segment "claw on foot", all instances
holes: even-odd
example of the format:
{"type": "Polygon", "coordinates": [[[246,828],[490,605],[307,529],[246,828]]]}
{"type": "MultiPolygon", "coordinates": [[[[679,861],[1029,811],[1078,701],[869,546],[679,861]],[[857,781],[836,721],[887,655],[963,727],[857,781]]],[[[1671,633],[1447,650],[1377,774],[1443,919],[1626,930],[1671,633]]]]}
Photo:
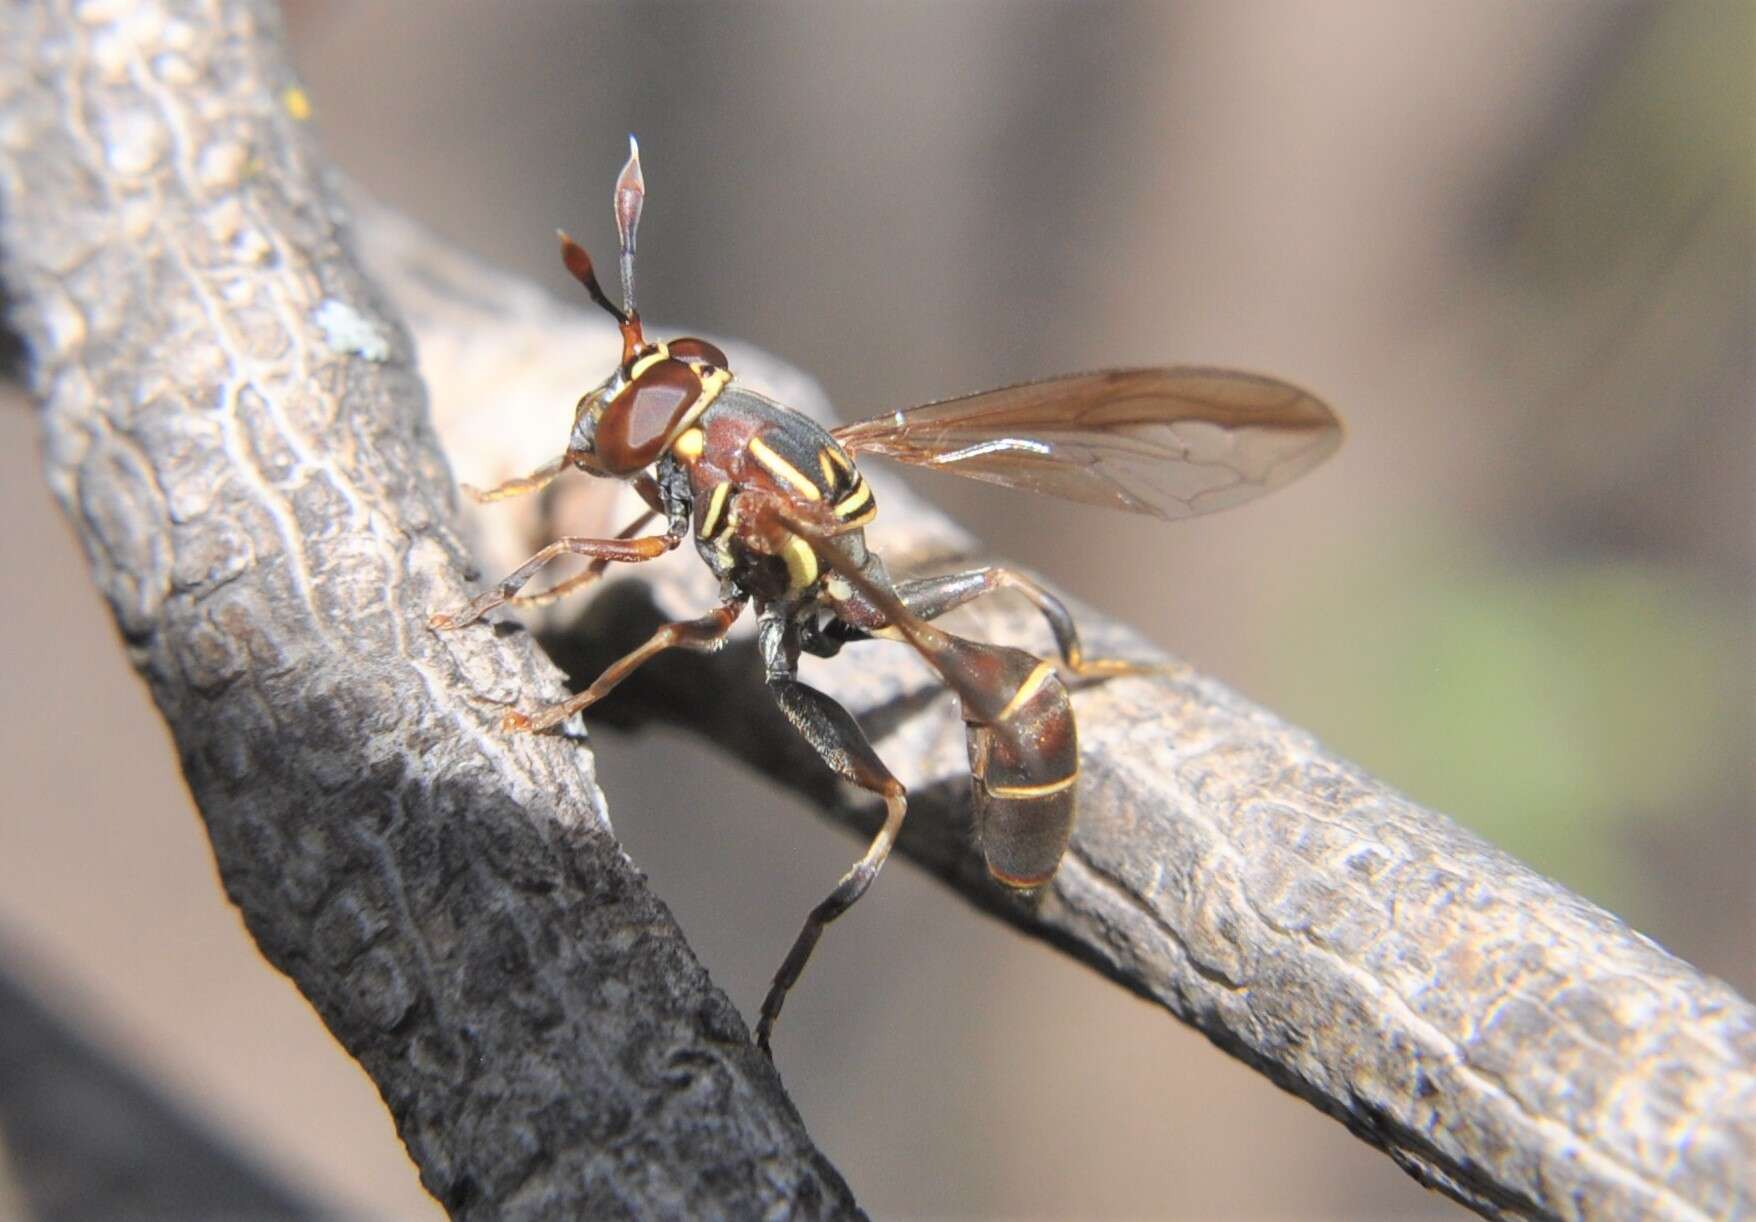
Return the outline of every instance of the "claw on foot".
{"type": "Polygon", "coordinates": [[[500,724],[500,729],[506,733],[527,732],[532,731],[532,720],[526,715],[517,711],[509,711],[503,715],[500,724]]]}

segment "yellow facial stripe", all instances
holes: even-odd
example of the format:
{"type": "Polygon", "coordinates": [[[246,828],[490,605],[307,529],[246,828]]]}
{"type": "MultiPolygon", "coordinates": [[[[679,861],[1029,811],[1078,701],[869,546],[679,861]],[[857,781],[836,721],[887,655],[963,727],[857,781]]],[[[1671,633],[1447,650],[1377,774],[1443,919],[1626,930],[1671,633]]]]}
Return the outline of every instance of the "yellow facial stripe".
{"type": "Polygon", "coordinates": [[[793,534],[782,547],[779,553],[786,565],[790,589],[795,591],[805,589],[815,581],[819,572],[818,560],[809,544],[801,538],[793,534]]]}
{"type": "Polygon", "coordinates": [[[720,527],[728,495],[731,489],[730,482],[722,482],[714,487],[710,494],[708,504],[698,530],[699,536],[704,539],[712,539],[720,527]]]}
{"type": "Polygon", "coordinates": [[[689,428],[680,434],[672,444],[672,449],[678,458],[686,462],[692,462],[699,458],[703,452],[705,444],[705,436],[700,428],[689,428]]]}
{"type": "Polygon", "coordinates": [[[1028,702],[1054,673],[1055,669],[1051,663],[1041,661],[1020,686],[993,721],[1002,722],[1014,714],[1028,702]]]}
{"type": "Polygon", "coordinates": [[[863,479],[855,489],[835,505],[833,512],[838,517],[846,519],[858,512],[873,500],[869,485],[863,479]]]}
{"type": "MultiPolygon", "coordinates": [[[[845,472],[850,475],[855,474],[855,468],[851,459],[838,447],[827,447],[823,452],[827,454],[831,460],[845,472]]],[[[834,483],[833,478],[829,482],[834,483]]]]}
{"type": "MultiPolygon", "coordinates": [[[[679,450],[679,457],[689,460],[699,456],[700,448],[693,455],[680,452],[684,437],[691,431],[700,432],[693,427],[731,380],[729,372],[720,369],[704,376],[699,365],[691,365],[700,383],[700,393],[686,414],[675,426],[676,440],[671,444],[679,450]]],[[[703,447],[705,440],[703,436],[697,444],[703,447]]]]}
{"type": "Polygon", "coordinates": [[[801,472],[776,453],[758,436],[751,439],[748,444],[749,452],[763,467],[778,479],[794,488],[801,496],[810,501],[817,501],[821,499],[820,489],[801,472]]]}
{"type": "Polygon", "coordinates": [[[1046,796],[1063,791],[1072,787],[1076,784],[1079,774],[1077,770],[1072,774],[1059,780],[1040,785],[1028,786],[1010,786],[988,785],[984,783],[984,787],[990,796],[998,798],[1026,798],[1046,796]]]}
{"type": "Polygon", "coordinates": [[[692,364],[692,368],[696,373],[701,385],[701,392],[696,404],[689,417],[692,422],[715,399],[732,379],[731,372],[715,367],[710,373],[703,373],[704,365],[692,364]]]}
{"type": "Polygon", "coordinates": [[[829,450],[825,448],[818,451],[818,458],[820,470],[824,477],[825,486],[833,488],[837,482],[835,466],[831,459],[829,450]]]}
{"type": "Polygon", "coordinates": [[[637,380],[640,376],[658,362],[668,357],[668,347],[662,342],[655,345],[653,351],[642,357],[630,367],[627,377],[630,382],[637,380]]]}

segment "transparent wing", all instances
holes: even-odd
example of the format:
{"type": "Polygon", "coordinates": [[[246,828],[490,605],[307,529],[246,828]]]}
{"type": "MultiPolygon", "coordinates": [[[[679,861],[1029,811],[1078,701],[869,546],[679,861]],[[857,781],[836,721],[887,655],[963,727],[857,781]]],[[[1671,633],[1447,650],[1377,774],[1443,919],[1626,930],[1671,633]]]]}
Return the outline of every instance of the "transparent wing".
{"type": "Polygon", "coordinates": [[[1272,378],[1221,369],[1191,367],[1111,370],[1059,377],[936,402],[847,425],[833,432],[844,448],[1008,486],[1169,519],[1213,512],[1252,500],[1312,468],[1336,449],[1342,436],[1341,423],[1323,403],[1301,389],[1272,378]]]}

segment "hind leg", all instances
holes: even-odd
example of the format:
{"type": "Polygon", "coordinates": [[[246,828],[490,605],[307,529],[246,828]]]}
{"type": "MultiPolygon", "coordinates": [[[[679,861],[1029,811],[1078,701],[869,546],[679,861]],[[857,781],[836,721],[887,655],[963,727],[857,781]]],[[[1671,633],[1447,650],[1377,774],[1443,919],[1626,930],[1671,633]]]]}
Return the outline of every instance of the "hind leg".
{"type": "Polygon", "coordinates": [[[826,694],[795,679],[792,659],[787,654],[786,630],[773,620],[763,622],[762,647],[769,662],[768,685],[786,716],[831,768],[848,781],[883,798],[886,818],[865,852],[842,877],[829,895],[812,910],[777,972],[764,999],[756,1030],[757,1044],[769,1056],[772,1031],[790,989],[796,983],[825,928],[861,898],[890,854],[906,813],[906,790],[878,757],[852,715],[826,694]]]}
{"type": "Polygon", "coordinates": [[[1001,590],[1013,590],[1023,595],[1038,609],[1050,627],[1067,671],[1085,678],[1153,673],[1163,669],[1160,665],[1117,659],[1086,659],[1074,619],[1063,602],[1035,580],[1015,570],[998,566],[985,566],[977,569],[901,582],[896,587],[897,596],[911,613],[924,620],[931,620],[965,604],[1001,590]]]}

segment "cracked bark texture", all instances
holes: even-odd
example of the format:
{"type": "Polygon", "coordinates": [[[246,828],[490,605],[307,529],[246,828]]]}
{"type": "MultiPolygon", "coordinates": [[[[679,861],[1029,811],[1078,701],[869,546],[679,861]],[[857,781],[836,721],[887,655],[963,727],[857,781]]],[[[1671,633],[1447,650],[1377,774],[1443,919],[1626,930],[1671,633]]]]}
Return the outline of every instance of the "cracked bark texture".
{"type": "MultiPolygon", "coordinates": [[[[553,696],[556,683],[518,636],[479,630],[436,641],[418,629],[427,608],[463,597],[446,470],[426,430],[406,341],[337,244],[332,200],[308,184],[315,158],[279,91],[290,82],[276,52],[256,48],[261,9],[190,6],[183,26],[85,7],[77,29],[61,7],[10,10],[6,46],[36,49],[34,63],[8,62],[1,100],[8,279],[48,411],[51,480],[84,534],[101,587],[176,734],[229,888],[258,937],[380,1083],[429,1185],[450,1204],[736,1212],[784,1200],[813,1212],[852,1208],[679,940],[613,845],[583,745],[494,737],[498,705],[553,696]]],[[[1189,669],[1081,689],[1082,820],[1056,885],[1032,908],[994,890],[969,842],[962,737],[952,706],[905,651],[872,644],[812,676],[858,714],[915,790],[902,849],[983,908],[1063,948],[1157,1003],[1383,1149],[1418,1178],[1488,1215],[1707,1218],[1756,1211],[1756,1009],[1603,912],[1332,756],[1306,736],[1189,669]]],[[[439,432],[480,483],[552,455],[582,368],[608,368],[606,329],[375,217],[364,246],[419,338],[439,432]]],[[[602,708],[607,717],[680,721],[803,789],[843,820],[869,830],[874,812],[846,799],[764,696],[752,647],[742,638],[716,657],[661,659],[602,708]]],[[[564,605],[536,620],[557,658],[586,677],[662,615],[697,611],[712,595],[698,565],[611,582],[576,620],[564,605]]],[[[965,563],[975,550],[967,537],[872,472],[878,483],[886,556],[900,573],[965,563]]],[[[551,529],[528,503],[495,507],[476,523],[484,568],[500,572],[551,529]]],[[[965,614],[960,631],[1044,646],[1041,624],[1003,600],[965,614]]],[[[621,510],[575,480],[569,529],[616,522],[621,510]]],[[[1148,656],[1138,637],[1086,615],[1092,651],[1148,656]]],[[[742,376],[761,365],[733,349],[742,376]]]]}
{"type": "Polygon", "coordinates": [[[5,278],[45,419],[47,479],[77,529],[127,648],[169,724],[228,891],[265,954],[291,976],[378,1084],[429,1190],[455,1214],[491,1216],[855,1214],[844,1182],[812,1144],[773,1072],[610,833],[589,753],[562,739],[506,739],[484,697],[560,691],[556,673],[524,636],[433,636],[423,625],[430,608],[465,594],[451,476],[428,421],[409,337],[353,261],[341,212],[318,159],[269,5],[197,0],[180,4],[35,3],[0,8],[0,191],[5,278]]]}

